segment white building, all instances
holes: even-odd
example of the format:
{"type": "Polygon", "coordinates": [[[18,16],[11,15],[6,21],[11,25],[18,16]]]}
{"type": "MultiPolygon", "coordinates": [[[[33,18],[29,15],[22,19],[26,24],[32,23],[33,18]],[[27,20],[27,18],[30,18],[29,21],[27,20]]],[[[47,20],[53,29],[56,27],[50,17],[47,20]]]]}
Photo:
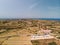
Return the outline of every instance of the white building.
{"type": "Polygon", "coordinates": [[[38,34],[31,35],[31,40],[35,40],[42,39],[51,39],[55,37],[50,35],[51,31],[52,30],[41,30],[36,33],[38,34]]]}

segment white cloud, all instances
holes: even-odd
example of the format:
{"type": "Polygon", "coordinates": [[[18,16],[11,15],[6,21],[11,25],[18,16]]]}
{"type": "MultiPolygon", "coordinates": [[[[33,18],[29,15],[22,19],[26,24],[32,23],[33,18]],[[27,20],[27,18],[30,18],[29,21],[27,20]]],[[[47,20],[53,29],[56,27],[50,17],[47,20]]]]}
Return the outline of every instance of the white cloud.
{"type": "Polygon", "coordinates": [[[32,8],[31,9],[36,7],[39,3],[35,3],[33,4],[28,8],[32,8]]]}
{"type": "Polygon", "coordinates": [[[48,7],[48,9],[59,9],[60,7],[48,7]]]}

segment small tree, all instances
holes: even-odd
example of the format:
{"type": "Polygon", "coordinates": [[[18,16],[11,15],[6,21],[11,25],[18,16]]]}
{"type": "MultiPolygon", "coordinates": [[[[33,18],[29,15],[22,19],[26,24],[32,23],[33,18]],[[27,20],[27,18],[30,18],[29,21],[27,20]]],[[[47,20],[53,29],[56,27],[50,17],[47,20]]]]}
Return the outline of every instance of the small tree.
{"type": "Polygon", "coordinates": [[[48,43],[48,45],[57,45],[56,42],[50,42],[52,43],[48,43]]]}

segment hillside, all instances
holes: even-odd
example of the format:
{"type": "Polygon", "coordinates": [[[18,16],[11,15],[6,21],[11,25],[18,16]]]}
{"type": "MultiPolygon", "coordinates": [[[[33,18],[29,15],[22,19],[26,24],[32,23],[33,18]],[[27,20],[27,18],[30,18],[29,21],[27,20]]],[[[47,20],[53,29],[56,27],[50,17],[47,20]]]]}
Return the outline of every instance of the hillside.
{"type": "MultiPolygon", "coordinates": [[[[57,36],[58,40],[54,40],[55,43],[56,41],[57,45],[60,45],[59,43],[60,41],[59,42],[60,38],[59,35],[60,37],[60,21],[50,20],[35,20],[27,19],[23,19],[21,20],[0,20],[0,45],[34,45],[31,41],[30,39],[32,34],[36,34],[38,30],[39,32],[42,26],[43,28],[44,26],[48,28],[47,29],[52,30],[51,34],[52,33],[55,35],[52,35],[56,37],[57,35],[58,37],[57,36]]],[[[46,42],[44,41],[42,41],[42,43],[46,42]]],[[[50,41],[49,39],[47,42],[50,41]]],[[[45,45],[43,44],[41,44],[41,45],[45,45]]],[[[40,40],[39,39],[39,41],[40,41],[40,40]]],[[[52,42],[53,42],[53,41],[52,40],[52,42]]],[[[39,44],[39,45],[40,45],[40,44],[39,44]]]]}

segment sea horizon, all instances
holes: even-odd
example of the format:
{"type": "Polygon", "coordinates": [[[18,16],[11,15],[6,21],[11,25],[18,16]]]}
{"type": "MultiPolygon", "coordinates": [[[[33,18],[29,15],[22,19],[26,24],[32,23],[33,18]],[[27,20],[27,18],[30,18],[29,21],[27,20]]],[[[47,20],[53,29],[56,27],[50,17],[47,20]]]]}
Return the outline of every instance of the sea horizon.
{"type": "Polygon", "coordinates": [[[60,18],[0,18],[0,20],[15,20],[24,19],[28,19],[39,20],[60,20],[60,18]]]}

